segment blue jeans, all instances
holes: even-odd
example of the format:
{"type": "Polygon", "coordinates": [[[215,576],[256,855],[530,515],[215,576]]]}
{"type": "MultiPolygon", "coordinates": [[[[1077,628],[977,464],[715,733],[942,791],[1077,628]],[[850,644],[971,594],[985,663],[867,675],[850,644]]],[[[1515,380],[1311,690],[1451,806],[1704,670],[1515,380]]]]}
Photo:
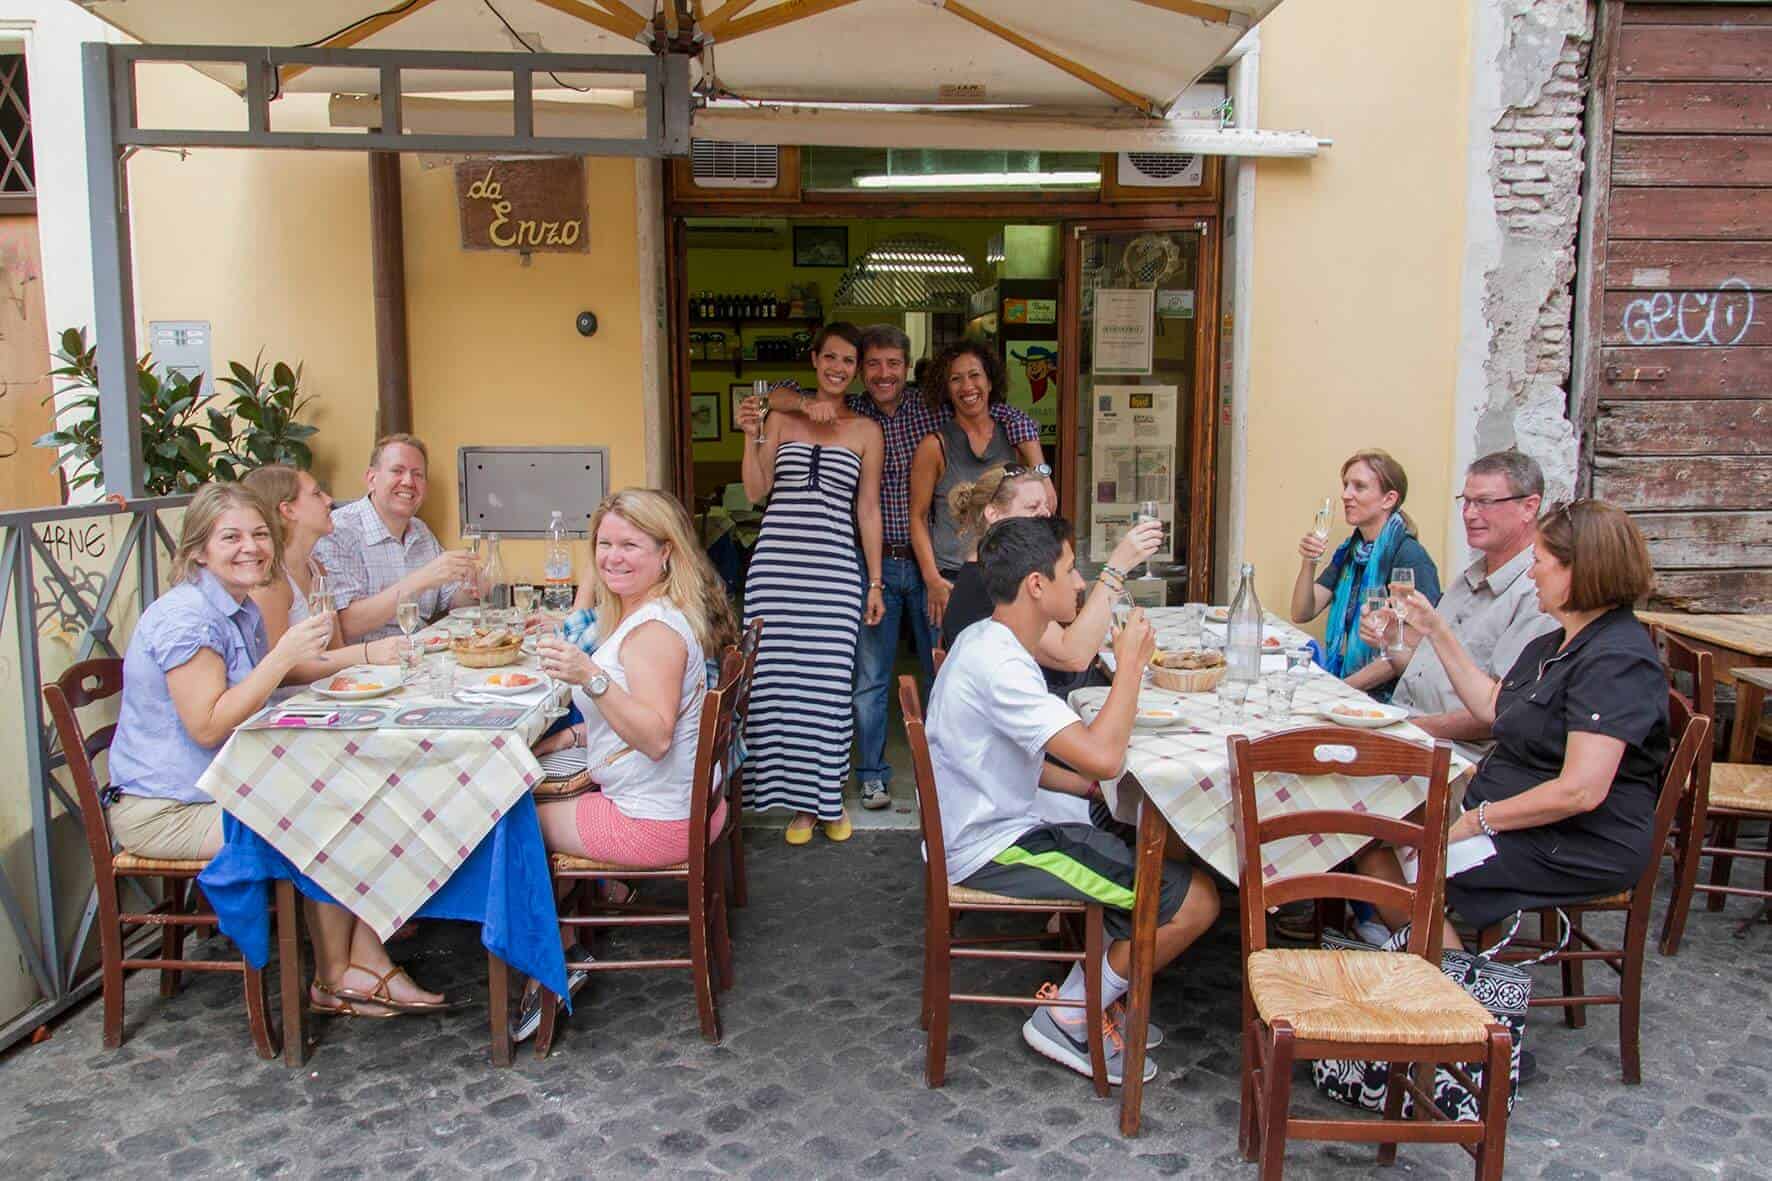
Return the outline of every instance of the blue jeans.
{"type": "Polygon", "coordinates": [[[890,782],[892,770],[884,758],[889,702],[895,692],[893,676],[902,619],[908,618],[922,669],[923,684],[927,686],[932,676],[932,652],[938,640],[927,619],[925,593],[920,572],[914,561],[887,557],[882,559],[884,614],[879,624],[861,629],[858,645],[853,699],[858,746],[858,780],[890,782]]]}

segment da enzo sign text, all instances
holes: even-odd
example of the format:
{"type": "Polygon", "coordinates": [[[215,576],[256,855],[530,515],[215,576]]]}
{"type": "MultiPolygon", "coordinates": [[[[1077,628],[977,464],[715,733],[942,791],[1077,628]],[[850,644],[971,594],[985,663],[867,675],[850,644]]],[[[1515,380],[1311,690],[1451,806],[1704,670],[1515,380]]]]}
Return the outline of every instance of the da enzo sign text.
{"type": "Polygon", "coordinates": [[[456,165],[455,177],[463,249],[520,252],[588,252],[588,218],[584,161],[575,157],[520,160],[467,159],[456,165]]]}

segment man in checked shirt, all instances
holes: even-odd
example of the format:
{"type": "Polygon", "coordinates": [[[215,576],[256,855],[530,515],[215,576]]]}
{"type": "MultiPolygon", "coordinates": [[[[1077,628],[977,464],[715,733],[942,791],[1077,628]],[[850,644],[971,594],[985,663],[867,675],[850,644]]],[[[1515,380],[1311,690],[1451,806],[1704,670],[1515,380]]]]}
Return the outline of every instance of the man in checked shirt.
{"type": "MultiPolygon", "coordinates": [[[[910,465],[919,443],[952,415],[945,405],[932,409],[916,386],[908,386],[910,340],[897,326],[878,323],[863,330],[858,368],[866,393],[847,396],[848,409],[877,421],[884,435],[885,448],[880,487],[885,614],[877,625],[862,627],[858,649],[853,697],[859,750],[857,771],[863,807],[874,811],[889,806],[892,769],[885,760],[885,740],[893,669],[903,624],[909,623],[926,684],[932,675],[931,655],[940,634],[929,622],[923,580],[909,542],[910,465]]],[[[833,413],[788,381],[771,390],[770,410],[806,414],[820,422],[833,413]]],[[[1000,403],[989,407],[1012,445],[1038,441],[1039,425],[1022,410],[1000,403]]],[[[1049,499],[1057,503],[1047,471],[1049,499]]]]}

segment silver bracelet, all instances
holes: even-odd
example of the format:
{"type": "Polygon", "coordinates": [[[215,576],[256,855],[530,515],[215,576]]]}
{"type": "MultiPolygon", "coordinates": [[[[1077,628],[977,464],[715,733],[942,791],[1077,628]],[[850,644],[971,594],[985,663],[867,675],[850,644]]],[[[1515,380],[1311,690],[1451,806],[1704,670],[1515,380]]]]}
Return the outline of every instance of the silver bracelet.
{"type": "Polygon", "coordinates": [[[1493,828],[1486,818],[1487,801],[1480,803],[1476,812],[1477,822],[1482,833],[1489,838],[1495,838],[1498,834],[1497,830],[1493,828]]]}

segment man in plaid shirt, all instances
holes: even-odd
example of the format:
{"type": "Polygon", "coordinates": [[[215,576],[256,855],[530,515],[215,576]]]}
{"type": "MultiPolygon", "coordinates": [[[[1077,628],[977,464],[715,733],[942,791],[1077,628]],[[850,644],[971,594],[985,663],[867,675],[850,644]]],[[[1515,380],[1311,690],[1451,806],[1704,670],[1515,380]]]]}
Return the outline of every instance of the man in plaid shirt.
{"type": "Polygon", "coordinates": [[[416,516],[427,491],[428,452],[421,440],[409,434],[393,434],[378,440],[371,451],[364,498],[333,508],[333,532],[316,543],[314,557],[324,564],[345,637],[349,643],[377,639],[400,632],[394,621],[399,600],[409,594],[418,600],[421,616],[427,620],[474,599],[475,564],[467,552],[445,552],[432,531],[416,516]]]}
{"type": "MultiPolygon", "coordinates": [[[[878,324],[863,330],[858,367],[866,392],[847,396],[847,408],[880,424],[885,444],[880,490],[885,613],[878,624],[861,628],[853,695],[859,755],[857,771],[863,808],[878,809],[889,806],[891,770],[884,753],[892,673],[903,621],[909,621],[926,684],[932,675],[932,654],[939,634],[929,623],[923,580],[910,544],[910,470],[918,444],[952,415],[948,407],[931,408],[916,386],[908,386],[910,342],[906,334],[894,325],[878,324]]],[[[999,402],[989,409],[1012,445],[1038,440],[1039,424],[1022,410],[999,402]]],[[[817,420],[830,413],[791,381],[779,384],[770,394],[770,410],[808,414],[817,420]]]]}

